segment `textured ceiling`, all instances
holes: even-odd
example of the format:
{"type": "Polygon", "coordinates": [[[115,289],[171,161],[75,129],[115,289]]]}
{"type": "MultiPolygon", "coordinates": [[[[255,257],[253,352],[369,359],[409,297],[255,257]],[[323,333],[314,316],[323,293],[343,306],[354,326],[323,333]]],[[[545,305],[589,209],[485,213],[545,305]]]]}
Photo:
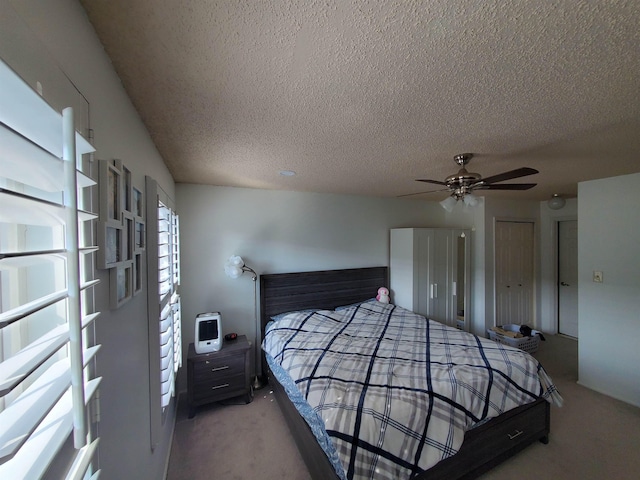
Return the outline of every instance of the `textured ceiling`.
{"type": "MultiPolygon", "coordinates": [[[[176,181],[257,188],[387,196],[391,197],[434,189],[415,178],[443,179],[458,170],[452,156],[465,152],[476,153],[468,169],[488,176],[527,165],[541,172],[519,181],[539,183],[526,192],[482,192],[487,195],[543,200],[556,193],[575,197],[579,181],[640,171],[640,4],[637,0],[563,1],[482,1],[447,0],[415,1],[329,1],[81,0],[128,93],[176,181]],[[279,175],[281,170],[295,170],[293,178],[279,175]]],[[[427,194],[408,198],[441,199],[443,194],[427,194]]]]}

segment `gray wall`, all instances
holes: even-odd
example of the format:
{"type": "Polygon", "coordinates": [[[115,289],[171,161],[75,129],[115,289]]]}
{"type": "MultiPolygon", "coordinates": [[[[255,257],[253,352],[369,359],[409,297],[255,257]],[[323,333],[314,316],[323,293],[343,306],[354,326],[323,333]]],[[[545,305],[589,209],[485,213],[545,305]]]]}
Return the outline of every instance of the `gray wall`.
{"type": "Polygon", "coordinates": [[[579,183],[578,232],[579,278],[579,382],[583,385],[640,407],[640,344],[640,192],[638,188],[640,173],[588,182],[579,183]],[[603,272],[604,283],[593,283],[592,278],[594,269],[603,272]]]}
{"type": "MultiPolygon", "coordinates": [[[[21,64],[21,71],[34,76],[28,80],[31,85],[40,80],[46,97],[58,78],[52,78],[51,69],[40,69],[41,62],[58,66],[88,101],[90,112],[90,122],[95,134],[96,159],[120,158],[132,172],[134,184],[144,187],[144,174],[152,174],[166,192],[175,195],[174,183],[137,113],[130,102],[83,9],[76,0],[39,1],[35,0],[0,0],[0,29],[4,32],[20,32],[22,39],[13,34],[9,40],[3,39],[0,55],[21,64]],[[35,54],[25,46],[37,46],[35,54]]],[[[162,433],[162,441],[154,453],[150,448],[148,331],[147,324],[146,289],[118,310],[109,311],[108,272],[100,269],[97,276],[102,282],[96,289],[97,308],[103,312],[96,324],[97,341],[103,345],[97,359],[97,374],[103,378],[100,390],[101,420],[100,424],[99,465],[105,479],[144,479],[155,480],[163,478],[170,448],[174,417],[170,414],[162,433]]]]}
{"type": "MultiPolygon", "coordinates": [[[[194,319],[199,312],[220,311],[222,316],[223,333],[236,332],[253,338],[255,334],[254,290],[249,274],[233,280],[224,275],[224,263],[233,254],[240,255],[258,274],[384,265],[388,265],[389,228],[419,226],[443,226],[445,221],[444,211],[437,203],[355,196],[289,192],[181,184],[176,185],[178,211],[180,215],[181,237],[183,328],[185,345],[194,340],[194,319]]],[[[181,388],[186,388],[182,371],[181,388]]]]}

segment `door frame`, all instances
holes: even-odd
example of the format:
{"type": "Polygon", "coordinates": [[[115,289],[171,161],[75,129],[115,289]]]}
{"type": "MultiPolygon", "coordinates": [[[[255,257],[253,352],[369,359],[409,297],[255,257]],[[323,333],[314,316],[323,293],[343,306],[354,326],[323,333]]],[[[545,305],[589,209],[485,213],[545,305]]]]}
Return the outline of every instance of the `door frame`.
{"type": "Polygon", "coordinates": [[[497,216],[493,218],[493,230],[492,234],[493,238],[492,253],[493,256],[491,265],[493,278],[492,285],[493,290],[492,295],[493,300],[492,305],[491,324],[486,327],[496,326],[498,298],[498,290],[496,261],[497,257],[496,246],[496,238],[497,222],[529,223],[533,225],[533,241],[532,245],[533,267],[532,290],[532,318],[535,325],[531,326],[537,328],[539,288],[538,290],[539,274],[539,258],[540,254],[539,249],[539,223],[538,219],[531,217],[505,217],[497,216]]]}
{"type": "MultiPolygon", "coordinates": [[[[559,323],[559,290],[558,286],[559,280],[559,223],[566,221],[578,221],[577,215],[566,215],[552,218],[552,227],[553,245],[552,249],[553,265],[554,279],[552,295],[553,303],[552,320],[551,324],[555,327],[555,334],[560,334],[559,323]]],[[[568,338],[575,338],[573,337],[565,337],[568,338]]]]}

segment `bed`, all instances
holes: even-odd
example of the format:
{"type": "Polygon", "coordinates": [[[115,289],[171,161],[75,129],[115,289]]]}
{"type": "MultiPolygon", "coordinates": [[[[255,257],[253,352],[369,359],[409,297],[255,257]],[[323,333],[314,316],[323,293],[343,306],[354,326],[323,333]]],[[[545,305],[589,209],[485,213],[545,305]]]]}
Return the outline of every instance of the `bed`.
{"type": "MultiPolygon", "coordinates": [[[[392,305],[385,306],[370,300],[380,286],[388,285],[387,267],[260,275],[260,313],[264,333],[271,318],[285,319],[277,331],[307,330],[307,325],[313,324],[322,330],[334,328],[333,324],[341,325],[346,311],[351,319],[352,311],[367,319],[371,311],[392,315],[392,311],[411,317],[392,305]],[[306,321],[304,330],[286,322],[306,321]],[[288,312],[301,312],[293,315],[282,315],[288,312]],[[325,317],[328,323],[321,323],[325,317]]],[[[296,382],[281,371],[280,364],[268,353],[263,355],[262,365],[292,434],[313,479],[397,478],[398,476],[389,465],[389,456],[395,462],[398,458],[368,444],[359,436],[348,437],[328,427],[311,426],[300,413],[301,410],[308,419],[313,416],[313,408],[296,398],[295,385],[306,384],[297,378],[296,382]],[[362,451],[376,454],[378,472],[373,468],[363,473],[362,465],[358,466],[357,454],[362,451]],[[335,459],[340,454],[354,455],[353,466],[335,459]]],[[[465,433],[463,442],[456,454],[442,447],[444,458],[426,469],[418,463],[398,467],[405,478],[440,479],[474,478],[536,441],[547,443],[550,428],[550,402],[541,397],[543,392],[555,395],[553,384],[545,377],[545,388],[527,400],[524,404],[511,409],[494,418],[480,421],[465,433]]],[[[371,424],[365,416],[357,417],[356,424],[359,432],[371,424]]],[[[272,348],[275,334],[271,330],[263,345],[272,348]]],[[[445,336],[465,335],[450,328],[443,332],[445,336]]],[[[383,429],[394,423],[386,419],[375,425],[383,425],[383,429]]],[[[510,348],[495,344],[500,353],[510,348]]],[[[367,399],[360,391],[358,399],[367,399]]],[[[436,332],[438,328],[435,324],[430,330],[436,332]]],[[[306,338],[315,340],[321,334],[306,338]]],[[[483,346],[490,351],[492,344],[483,346]]],[[[425,436],[427,443],[434,441],[425,436]]],[[[292,337],[284,340],[288,345],[292,337]]],[[[467,342],[472,336],[465,336],[467,342]]]]}

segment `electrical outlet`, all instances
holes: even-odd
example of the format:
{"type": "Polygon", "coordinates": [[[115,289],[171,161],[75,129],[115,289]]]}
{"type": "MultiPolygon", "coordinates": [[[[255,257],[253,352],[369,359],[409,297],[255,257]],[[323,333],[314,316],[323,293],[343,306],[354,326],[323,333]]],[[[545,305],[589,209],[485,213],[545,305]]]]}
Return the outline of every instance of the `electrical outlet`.
{"type": "Polygon", "coordinates": [[[593,282],[599,283],[603,283],[603,272],[601,271],[593,271],[593,282]]]}

